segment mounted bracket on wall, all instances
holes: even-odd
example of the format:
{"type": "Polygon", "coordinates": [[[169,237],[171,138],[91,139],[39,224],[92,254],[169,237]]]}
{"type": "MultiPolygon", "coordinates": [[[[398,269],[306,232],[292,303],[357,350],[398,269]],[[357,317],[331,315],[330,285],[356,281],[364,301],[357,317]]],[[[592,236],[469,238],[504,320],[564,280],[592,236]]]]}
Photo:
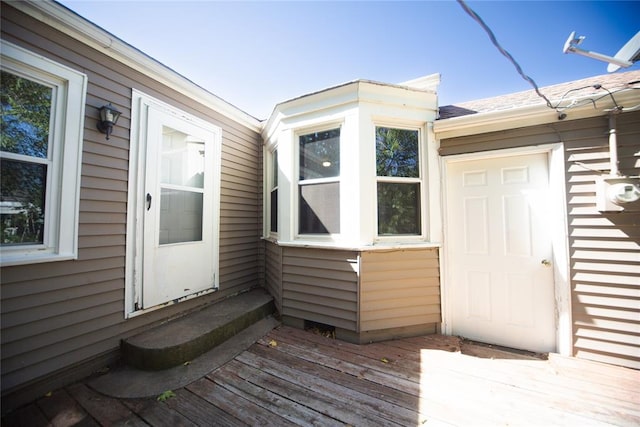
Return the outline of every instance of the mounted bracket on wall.
{"type": "Polygon", "coordinates": [[[603,212],[621,212],[623,211],[640,212],[640,178],[603,176],[596,179],[596,206],[598,211],[603,212]]]}
{"type": "Polygon", "coordinates": [[[97,129],[101,132],[106,134],[106,139],[108,140],[111,133],[121,114],[110,102],[108,105],[104,105],[98,109],[99,115],[99,120],[97,123],[97,129]]]}

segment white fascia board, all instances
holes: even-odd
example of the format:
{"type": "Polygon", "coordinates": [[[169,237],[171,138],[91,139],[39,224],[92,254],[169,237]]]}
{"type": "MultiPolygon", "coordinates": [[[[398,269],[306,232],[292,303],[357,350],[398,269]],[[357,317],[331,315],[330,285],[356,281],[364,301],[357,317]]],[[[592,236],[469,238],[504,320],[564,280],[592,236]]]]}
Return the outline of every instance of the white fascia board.
{"type": "Polygon", "coordinates": [[[444,139],[517,128],[558,121],[558,113],[544,105],[531,106],[508,110],[493,111],[484,113],[479,113],[458,117],[438,120],[434,122],[434,132],[437,139],[444,139]]]}
{"type": "Polygon", "coordinates": [[[261,132],[263,122],[203,88],[147,55],[61,5],[52,1],[32,0],[11,2],[11,6],[100,52],[136,70],[208,107],[245,126],[256,132],[261,132]]]}
{"type": "Polygon", "coordinates": [[[368,103],[400,108],[405,111],[408,109],[417,110],[424,114],[424,121],[429,121],[435,119],[437,102],[437,96],[434,91],[410,88],[405,86],[387,84],[366,80],[357,80],[296,98],[278,104],[263,129],[263,138],[266,144],[283,122],[289,122],[295,118],[308,117],[337,110],[346,106],[358,103],[368,103]]]}
{"type": "Polygon", "coordinates": [[[437,88],[438,88],[441,82],[441,75],[442,74],[438,73],[433,74],[417,78],[407,81],[399,83],[398,85],[403,86],[408,86],[416,89],[427,90],[433,90],[437,92],[437,88]]]}
{"type": "Polygon", "coordinates": [[[315,115],[324,112],[328,112],[350,104],[356,103],[358,99],[357,81],[351,82],[335,87],[299,97],[276,105],[270,117],[263,127],[262,136],[266,144],[281,127],[286,122],[291,122],[298,118],[315,115]]]}
{"type": "Polygon", "coordinates": [[[437,96],[435,92],[428,90],[423,90],[394,85],[378,84],[374,82],[364,81],[360,83],[358,97],[360,102],[368,102],[400,107],[404,109],[415,109],[436,111],[437,101],[437,96]]]}
{"type": "MultiPolygon", "coordinates": [[[[439,140],[530,126],[559,122],[558,112],[543,103],[523,107],[480,113],[434,121],[434,133],[439,140]]],[[[596,98],[591,95],[580,98],[575,98],[574,103],[581,106],[569,108],[563,108],[559,110],[568,116],[562,121],[568,121],[605,115],[615,106],[611,98],[598,96],[596,107],[588,100],[596,98]]],[[[614,93],[617,104],[621,106],[631,108],[640,104],[640,91],[628,89],[614,93]]],[[[568,99],[562,104],[566,106],[568,99]]]]}

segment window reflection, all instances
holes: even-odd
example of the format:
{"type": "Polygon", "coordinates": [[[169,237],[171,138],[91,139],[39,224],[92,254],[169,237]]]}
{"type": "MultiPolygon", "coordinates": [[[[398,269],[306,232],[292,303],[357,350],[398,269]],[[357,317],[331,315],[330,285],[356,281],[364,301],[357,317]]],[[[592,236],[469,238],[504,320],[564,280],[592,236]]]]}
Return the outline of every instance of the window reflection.
{"type": "Polygon", "coordinates": [[[340,171],[340,128],[316,132],[299,136],[299,169],[300,173],[299,190],[299,234],[336,234],[340,232],[340,187],[339,183],[340,171]],[[318,178],[324,182],[317,182],[318,178]]]}
{"type": "Polygon", "coordinates": [[[40,164],[2,159],[0,163],[1,173],[0,208],[0,230],[2,238],[1,245],[22,244],[43,244],[47,166],[40,164]]]}
{"type": "Polygon", "coordinates": [[[0,120],[1,137],[0,147],[2,151],[12,153],[41,158],[47,158],[52,96],[53,89],[30,80],[2,71],[1,74],[0,97],[2,112],[0,120]]]}
{"type": "Polygon", "coordinates": [[[45,221],[45,205],[47,186],[47,174],[50,163],[48,156],[52,108],[53,88],[7,72],[1,71],[0,102],[2,111],[0,122],[0,178],[1,182],[0,199],[0,245],[40,244],[44,243],[45,221]]]}

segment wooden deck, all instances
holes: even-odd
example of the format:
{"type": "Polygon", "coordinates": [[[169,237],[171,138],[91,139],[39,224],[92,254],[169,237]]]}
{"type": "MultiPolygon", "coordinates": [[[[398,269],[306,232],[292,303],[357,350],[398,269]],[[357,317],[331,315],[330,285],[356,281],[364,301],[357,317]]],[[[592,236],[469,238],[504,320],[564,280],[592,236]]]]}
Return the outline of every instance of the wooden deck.
{"type": "Polygon", "coordinates": [[[262,425],[277,426],[296,425],[359,426],[392,425],[414,426],[421,425],[512,425],[629,426],[640,425],[640,372],[633,370],[557,356],[544,360],[461,341],[457,338],[434,335],[359,346],[338,341],[316,334],[287,327],[280,327],[220,368],[182,389],[174,390],[175,395],[161,402],[156,399],[112,399],[97,393],[82,382],[57,391],[4,418],[1,425],[52,426],[87,425],[169,426],[196,425],[262,425]]]}

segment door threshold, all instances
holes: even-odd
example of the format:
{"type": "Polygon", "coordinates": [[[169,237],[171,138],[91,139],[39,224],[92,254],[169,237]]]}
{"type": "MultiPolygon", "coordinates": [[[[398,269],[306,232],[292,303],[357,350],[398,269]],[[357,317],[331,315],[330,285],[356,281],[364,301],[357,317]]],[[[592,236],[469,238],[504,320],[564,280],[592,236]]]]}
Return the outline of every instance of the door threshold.
{"type": "Polygon", "coordinates": [[[466,355],[484,358],[501,359],[523,359],[548,360],[548,353],[541,353],[492,344],[471,340],[460,336],[461,340],[461,353],[466,355]]]}

